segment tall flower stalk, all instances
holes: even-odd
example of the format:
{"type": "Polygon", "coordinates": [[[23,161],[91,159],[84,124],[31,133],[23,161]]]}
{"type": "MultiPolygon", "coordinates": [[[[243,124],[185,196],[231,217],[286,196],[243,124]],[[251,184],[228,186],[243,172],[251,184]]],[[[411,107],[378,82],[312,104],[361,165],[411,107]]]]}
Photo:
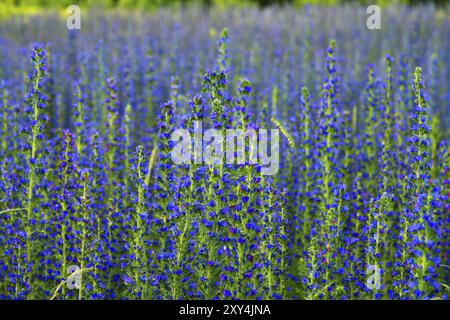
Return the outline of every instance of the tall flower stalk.
{"type": "Polygon", "coordinates": [[[22,221],[25,229],[26,255],[26,276],[27,290],[31,290],[30,286],[33,280],[33,253],[34,249],[33,242],[33,229],[36,222],[35,209],[35,187],[38,179],[37,170],[40,157],[39,148],[43,139],[43,131],[46,120],[45,111],[47,99],[43,90],[46,74],[46,52],[44,46],[40,44],[35,44],[31,58],[32,70],[28,77],[29,83],[29,90],[26,96],[27,105],[26,112],[28,119],[27,127],[23,128],[26,135],[26,144],[24,154],[28,165],[27,188],[25,201],[26,215],[22,221]]]}

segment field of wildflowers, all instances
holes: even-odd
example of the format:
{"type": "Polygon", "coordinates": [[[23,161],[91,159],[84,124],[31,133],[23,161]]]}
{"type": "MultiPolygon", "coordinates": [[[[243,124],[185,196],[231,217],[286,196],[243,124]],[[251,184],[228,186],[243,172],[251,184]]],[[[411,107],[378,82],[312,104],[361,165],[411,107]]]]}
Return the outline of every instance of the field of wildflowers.
{"type": "Polygon", "coordinates": [[[429,6],[384,8],[381,30],[368,30],[366,8],[351,6],[305,8],[252,8],[161,10],[150,13],[113,11],[83,15],[81,30],[69,30],[59,15],[13,16],[0,22],[0,299],[447,299],[450,292],[450,10],[429,6]],[[260,164],[175,164],[171,157],[171,133],[178,128],[192,129],[196,121],[221,131],[232,128],[277,128],[280,132],[279,169],[276,175],[262,175],[260,164]]]}

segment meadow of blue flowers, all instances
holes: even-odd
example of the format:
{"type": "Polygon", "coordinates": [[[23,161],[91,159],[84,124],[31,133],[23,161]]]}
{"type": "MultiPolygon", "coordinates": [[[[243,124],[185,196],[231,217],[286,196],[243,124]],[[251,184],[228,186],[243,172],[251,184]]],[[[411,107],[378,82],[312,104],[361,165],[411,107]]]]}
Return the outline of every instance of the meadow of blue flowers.
{"type": "Polygon", "coordinates": [[[0,22],[0,299],[447,299],[450,292],[450,141],[450,10],[429,6],[384,8],[381,30],[367,30],[364,7],[342,6],[338,7],[268,8],[158,10],[152,13],[92,12],[83,17],[81,30],[68,30],[58,15],[14,16],[0,22]],[[170,158],[172,131],[178,127],[191,128],[194,121],[202,121],[214,128],[278,128],[282,134],[280,142],[280,170],[275,176],[262,176],[259,165],[175,165],[170,158]],[[74,269],[77,276],[76,287],[69,286],[74,269]]]}

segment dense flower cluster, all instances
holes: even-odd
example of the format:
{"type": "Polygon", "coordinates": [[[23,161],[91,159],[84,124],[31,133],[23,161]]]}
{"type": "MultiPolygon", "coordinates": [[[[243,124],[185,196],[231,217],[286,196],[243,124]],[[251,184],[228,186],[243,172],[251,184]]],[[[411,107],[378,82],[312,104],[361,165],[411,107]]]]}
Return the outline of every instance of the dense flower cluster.
{"type": "Polygon", "coordinates": [[[217,12],[213,10],[207,14],[194,7],[185,13],[166,11],[129,20],[101,14],[95,24],[82,24],[89,32],[70,30],[63,36],[51,25],[62,23],[54,16],[40,16],[29,21],[0,21],[0,54],[8,53],[9,58],[0,61],[0,299],[448,299],[450,282],[450,131],[450,64],[450,22],[431,6],[418,9],[398,7],[398,13],[387,10],[385,18],[392,30],[380,36],[359,26],[352,8],[333,8],[333,13],[343,21],[334,30],[325,17],[331,13],[325,8],[306,7],[300,12],[278,9],[217,12]],[[192,147],[193,163],[177,165],[171,159],[172,131],[181,127],[196,135],[195,125],[199,122],[216,130],[278,128],[280,132],[280,172],[273,176],[262,175],[260,163],[206,165],[200,160],[206,145],[192,147]],[[419,25],[419,32],[403,27],[409,23],[419,25]],[[217,34],[214,24],[230,26],[217,34]],[[30,42],[41,39],[45,42],[28,47],[30,42]],[[41,28],[33,29],[35,21],[43,21],[41,28]],[[23,42],[13,40],[17,32],[23,42]]]}

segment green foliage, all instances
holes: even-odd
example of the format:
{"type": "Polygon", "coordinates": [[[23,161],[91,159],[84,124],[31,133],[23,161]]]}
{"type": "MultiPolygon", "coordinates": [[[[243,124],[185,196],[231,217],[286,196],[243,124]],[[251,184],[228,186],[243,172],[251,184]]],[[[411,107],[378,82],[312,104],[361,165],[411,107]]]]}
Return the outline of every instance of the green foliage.
{"type": "Polygon", "coordinates": [[[374,0],[370,1],[366,0],[94,0],[3,0],[0,4],[0,8],[5,9],[17,7],[24,9],[31,8],[64,8],[74,4],[84,7],[118,8],[149,9],[157,8],[163,6],[172,6],[187,5],[195,3],[199,3],[206,6],[216,5],[221,7],[247,5],[257,5],[261,7],[276,5],[290,5],[301,6],[310,4],[315,5],[323,5],[327,6],[352,3],[351,4],[369,5],[374,4],[384,6],[396,3],[412,5],[423,3],[434,3],[438,5],[445,5],[449,3],[449,0],[396,0],[392,1],[388,0],[374,0]]]}

